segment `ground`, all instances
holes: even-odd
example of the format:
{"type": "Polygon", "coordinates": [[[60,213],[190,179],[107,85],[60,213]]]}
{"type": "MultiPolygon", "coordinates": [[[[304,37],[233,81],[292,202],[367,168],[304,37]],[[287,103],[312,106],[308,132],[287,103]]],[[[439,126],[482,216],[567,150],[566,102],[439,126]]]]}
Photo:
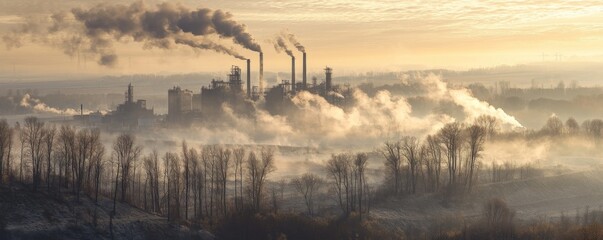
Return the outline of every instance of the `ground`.
{"type": "MultiPolygon", "coordinates": [[[[0,189],[0,219],[5,230],[0,234],[0,239],[111,239],[109,228],[109,214],[112,208],[112,200],[105,198],[100,198],[97,206],[93,200],[82,194],[79,203],[72,194],[65,194],[60,197],[47,194],[44,190],[33,193],[28,187],[21,185],[13,185],[13,187],[5,187],[0,189]],[[96,226],[94,222],[95,210],[97,217],[96,226]]],[[[168,223],[165,218],[145,212],[126,204],[118,203],[116,207],[117,213],[113,223],[114,239],[214,239],[208,232],[201,230],[192,230],[185,227],[168,223]]]]}
{"type": "Polygon", "coordinates": [[[492,198],[500,198],[506,201],[511,209],[515,210],[517,221],[529,221],[537,219],[556,220],[562,215],[569,216],[574,216],[578,213],[583,213],[587,208],[591,211],[601,210],[603,203],[603,170],[598,170],[581,171],[558,175],[505,182],[480,185],[469,194],[458,198],[451,202],[445,201],[442,193],[421,195],[408,197],[392,197],[376,205],[371,212],[371,216],[376,220],[391,229],[406,231],[412,228],[417,228],[425,230],[434,227],[434,224],[442,224],[446,221],[453,221],[479,219],[484,202],[492,198]]]}

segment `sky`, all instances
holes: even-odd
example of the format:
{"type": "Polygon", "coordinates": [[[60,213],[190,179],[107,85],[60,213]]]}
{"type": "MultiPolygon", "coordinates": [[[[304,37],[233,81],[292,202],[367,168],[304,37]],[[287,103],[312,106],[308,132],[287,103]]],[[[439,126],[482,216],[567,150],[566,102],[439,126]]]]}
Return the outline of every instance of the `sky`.
{"type": "MultiPolygon", "coordinates": [[[[218,0],[200,1],[185,0],[170,2],[193,8],[208,8],[230,12],[236,21],[246,25],[246,29],[261,46],[265,54],[265,71],[290,72],[290,59],[285,53],[276,53],[271,42],[282,31],[294,33],[307,50],[309,71],[319,71],[328,65],[341,74],[371,71],[390,71],[431,68],[466,69],[547,61],[603,61],[603,2],[599,1],[521,0],[495,1],[465,1],[331,0],[218,0]]],[[[130,41],[116,44],[115,50],[120,59],[114,67],[99,66],[92,56],[70,57],[49,45],[25,42],[19,49],[0,46],[0,75],[22,74],[109,75],[148,73],[155,74],[225,71],[232,65],[244,66],[245,62],[223,54],[206,51],[196,51],[184,46],[169,50],[147,49],[141,44],[130,41]]],[[[78,7],[86,9],[102,2],[109,4],[128,4],[134,1],[60,0],[0,0],[0,36],[6,35],[30,18],[49,18],[50,14],[78,7]]],[[[234,49],[257,64],[257,53],[245,49],[225,39],[217,39],[223,44],[234,49]]],[[[150,8],[164,1],[148,0],[143,3],[150,8]]],[[[301,58],[301,53],[295,52],[296,57],[301,58]]]]}

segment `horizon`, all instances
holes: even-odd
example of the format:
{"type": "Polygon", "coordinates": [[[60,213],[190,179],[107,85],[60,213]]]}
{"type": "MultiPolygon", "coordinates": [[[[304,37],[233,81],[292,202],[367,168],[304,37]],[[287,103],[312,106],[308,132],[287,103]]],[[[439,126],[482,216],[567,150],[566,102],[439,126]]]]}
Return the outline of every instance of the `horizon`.
{"type": "MultiPolygon", "coordinates": [[[[465,3],[405,3],[385,1],[375,2],[358,0],[351,3],[336,2],[266,1],[257,3],[258,7],[251,7],[255,1],[209,1],[203,4],[196,4],[192,1],[165,1],[175,5],[180,4],[193,10],[200,8],[225,11],[232,14],[232,20],[246,26],[246,30],[265,52],[265,71],[286,72],[290,69],[289,57],[283,53],[277,53],[270,42],[283,31],[294,34],[307,49],[309,71],[316,71],[327,65],[342,72],[355,72],[436,69],[462,70],[553,61],[574,62],[601,62],[603,55],[602,44],[603,34],[600,14],[603,10],[603,5],[560,1],[544,3],[495,4],[465,3]]],[[[124,75],[144,73],[205,72],[219,72],[231,65],[244,65],[244,61],[222,54],[181,46],[168,50],[156,49],[144,49],[144,45],[130,40],[126,43],[117,42],[114,46],[115,53],[119,58],[113,67],[98,66],[97,57],[92,54],[76,54],[70,57],[46,43],[33,43],[25,37],[21,47],[9,49],[4,40],[0,52],[0,75],[7,75],[15,71],[41,74],[88,75],[124,75]]],[[[0,36],[6,36],[28,20],[40,18],[48,23],[50,14],[66,11],[76,8],[89,9],[102,1],[75,1],[61,0],[48,4],[41,1],[16,2],[8,0],[2,0],[0,14],[0,36]]],[[[252,60],[252,68],[257,68],[257,54],[238,46],[227,39],[216,39],[210,38],[252,60]]],[[[153,9],[163,1],[147,1],[143,2],[146,8],[153,9]]],[[[127,4],[138,1],[108,1],[107,6],[127,4]]],[[[302,54],[292,51],[299,59],[302,54]]]]}

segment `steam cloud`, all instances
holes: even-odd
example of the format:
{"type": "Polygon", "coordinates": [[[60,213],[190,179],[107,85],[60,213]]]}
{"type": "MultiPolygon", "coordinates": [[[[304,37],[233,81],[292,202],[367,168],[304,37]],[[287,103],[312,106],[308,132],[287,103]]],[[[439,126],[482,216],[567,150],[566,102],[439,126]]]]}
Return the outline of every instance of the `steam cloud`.
{"type": "Polygon", "coordinates": [[[511,129],[520,128],[524,127],[512,116],[505,113],[503,109],[494,107],[488,103],[480,100],[472,96],[470,92],[466,88],[458,89],[451,89],[437,76],[432,74],[422,78],[424,86],[428,87],[428,94],[430,98],[438,100],[449,100],[462,107],[466,117],[466,122],[472,122],[481,115],[489,115],[499,119],[504,126],[511,129]]]}
{"type": "MultiPolygon", "coordinates": [[[[300,92],[292,98],[293,109],[283,115],[271,115],[262,107],[263,102],[256,103],[255,116],[250,118],[237,115],[227,103],[223,107],[226,113],[220,120],[220,126],[197,126],[198,132],[192,131],[183,134],[199,140],[200,143],[237,144],[266,144],[333,148],[360,149],[370,151],[388,139],[393,139],[406,135],[421,137],[438,132],[445,124],[457,121],[472,123],[476,117],[486,114],[499,119],[504,130],[514,130],[522,125],[503,111],[473,97],[469,91],[450,88],[438,76],[430,75],[416,80],[428,90],[425,96],[431,100],[452,102],[461,107],[465,113],[463,119],[457,119],[446,114],[434,111],[426,115],[417,115],[406,97],[394,95],[386,90],[377,92],[373,97],[358,89],[353,89],[347,100],[355,104],[347,107],[341,107],[331,104],[321,96],[305,91],[300,92]]],[[[183,136],[178,135],[174,141],[183,136]]]]}
{"type": "Polygon", "coordinates": [[[294,57],[292,50],[287,46],[285,39],[281,36],[277,36],[275,40],[274,41],[274,47],[277,52],[284,52],[288,55],[292,57],[294,57]]]}
{"type": "MultiPolygon", "coordinates": [[[[20,102],[20,106],[23,107],[33,110],[34,112],[41,113],[48,113],[64,115],[76,115],[80,113],[76,110],[68,108],[69,109],[59,109],[51,107],[46,104],[40,100],[32,97],[28,94],[25,94],[21,100],[20,102]]],[[[89,113],[91,111],[86,111],[85,114],[89,113]]]]}
{"type": "Polygon", "coordinates": [[[295,35],[294,35],[290,33],[286,34],[286,36],[290,43],[292,43],[297,49],[299,51],[303,53],[305,53],[305,47],[296,39],[295,35]]]}
{"type": "Polygon", "coordinates": [[[13,31],[10,35],[2,36],[7,48],[21,47],[24,40],[28,39],[35,43],[47,44],[60,49],[69,56],[73,56],[81,51],[98,56],[98,64],[112,66],[116,64],[118,57],[113,46],[117,42],[126,42],[133,41],[143,43],[145,48],[151,48],[172,49],[176,44],[189,46],[196,49],[211,50],[233,56],[241,59],[245,59],[233,49],[212,41],[208,37],[213,36],[228,39],[241,46],[252,51],[261,52],[261,47],[246,30],[246,26],[237,22],[232,19],[232,14],[223,11],[204,8],[193,10],[183,6],[166,3],[160,4],[155,7],[147,7],[141,2],[137,2],[130,5],[111,5],[103,4],[87,9],[76,8],[68,12],[57,13],[52,15],[49,23],[48,19],[33,19],[13,31]]]}

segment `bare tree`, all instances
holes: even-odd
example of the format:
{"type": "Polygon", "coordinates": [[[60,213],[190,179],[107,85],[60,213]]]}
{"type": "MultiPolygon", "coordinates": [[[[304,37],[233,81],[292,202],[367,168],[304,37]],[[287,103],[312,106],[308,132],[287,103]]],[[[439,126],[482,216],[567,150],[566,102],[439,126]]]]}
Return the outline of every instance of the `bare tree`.
{"type": "Polygon", "coordinates": [[[160,173],[159,164],[159,158],[158,153],[155,149],[154,151],[144,158],[144,167],[147,173],[147,178],[149,182],[150,187],[151,199],[151,206],[152,211],[157,212],[161,212],[159,200],[159,171],[160,173]]]}
{"type": "Polygon", "coordinates": [[[235,207],[238,211],[242,207],[243,187],[242,182],[243,184],[243,165],[245,158],[245,149],[241,148],[233,149],[234,165],[234,193],[235,207]]]}
{"type": "Polygon", "coordinates": [[[109,225],[110,229],[111,237],[113,240],[113,218],[115,217],[116,213],[116,205],[118,190],[119,185],[120,169],[121,164],[114,158],[115,153],[115,151],[111,157],[110,162],[117,166],[115,178],[115,181],[113,193],[113,205],[112,210],[110,213],[110,221],[109,225]]]}
{"type": "Polygon", "coordinates": [[[180,201],[181,201],[180,197],[181,193],[180,189],[181,185],[181,173],[180,160],[177,154],[167,152],[165,155],[164,160],[166,168],[167,176],[167,201],[168,217],[168,221],[174,221],[180,219],[180,201]]]}
{"type": "Polygon", "coordinates": [[[499,131],[500,125],[500,121],[496,118],[494,116],[488,115],[481,115],[476,119],[474,124],[479,126],[485,129],[486,135],[488,139],[493,137],[499,131]]]}
{"type": "Polygon", "coordinates": [[[283,179],[281,179],[281,180],[273,184],[271,188],[271,196],[272,210],[274,214],[277,214],[279,209],[281,208],[281,204],[284,199],[284,190],[287,184],[287,182],[283,179]]]}
{"type": "Polygon", "coordinates": [[[307,209],[309,215],[314,215],[314,207],[315,195],[319,190],[323,182],[323,181],[318,175],[311,173],[307,173],[299,177],[295,178],[291,180],[291,183],[296,190],[304,197],[304,201],[306,205],[307,209]]]}
{"type": "Polygon", "coordinates": [[[483,216],[485,223],[487,227],[496,228],[503,228],[508,227],[512,225],[515,214],[513,210],[509,208],[506,202],[498,198],[494,198],[489,200],[484,204],[483,211],[483,216]]]}
{"type": "Polygon", "coordinates": [[[402,147],[399,141],[394,142],[386,142],[383,147],[380,151],[383,156],[384,156],[385,160],[385,165],[387,172],[388,176],[392,178],[393,184],[393,188],[394,194],[399,194],[402,186],[402,147]]]}
{"type": "Polygon", "coordinates": [[[59,171],[59,192],[60,188],[63,174],[64,174],[64,183],[65,187],[69,187],[69,182],[73,176],[71,174],[72,164],[75,160],[76,156],[76,134],[75,129],[66,125],[62,125],[59,133],[58,138],[59,156],[61,164],[59,171]]]}
{"type": "Polygon", "coordinates": [[[79,201],[80,192],[85,180],[89,183],[90,169],[92,159],[100,154],[101,159],[104,152],[104,147],[100,141],[100,129],[82,129],[76,133],[76,154],[73,160],[72,165],[74,179],[73,186],[74,192],[75,190],[77,200],[79,201]]]}
{"type": "Polygon", "coordinates": [[[335,154],[331,156],[331,159],[327,163],[327,171],[328,171],[333,183],[333,187],[336,193],[336,198],[337,202],[344,214],[348,215],[352,211],[351,200],[351,176],[351,154],[335,154]]]}
{"type": "Polygon", "coordinates": [[[201,159],[203,167],[203,195],[204,197],[203,202],[205,202],[204,209],[205,207],[205,215],[207,215],[211,218],[213,215],[214,190],[215,181],[214,180],[214,166],[213,147],[207,146],[202,149],[203,150],[201,154],[201,159]]]}
{"type": "Polygon", "coordinates": [[[416,193],[416,186],[418,181],[420,162],[421,162],[420,155],[420,144],[417,138],[413,137],[404,137],[401,142],[402,150],[402,154],[406,160],[408,165],[408,182],[407,180],[408,186],[407,192],[412,193],[412,194],[416,193]]]}
{"type": "Polygon", "coordinates": [[[439,132],[439,139],[444,147],[448,165],[449,185],[453,185],[457,184],[458,176],[461,172],[460,165],[461,167],[461,154],[463,138],[462,133],[462,126],[459,122],[454,122],[445,125],[439,132]]]}
{"type": "Polygon", "coordinates": [[[468,141],[469,155],[467,181],[468,189],[470,192],[473,186],[474,174],[477,162],[481,152],[483,151],[483,146],[485,142],[486,133],[486,129],[478,125],[471,125],[467,130],[468,134],[468,141]]]}
{"type": "Polygon", "coordinates": [[[578,123],[574,118],[570,117],[570,119],[569,117],[565,123],[565,128],[567,129],[568,133],[574,135],[578,133],[580,129],[580,127],[578,123]]]}
{"type": "Polygon", "coordinates": [[[548,118],[546,123],[543,127],[542,130],[543,132],[552,136],[556,136],[560,135],[564,133],[564,125],[562,121],[555,115],[553,115],[548,118]]]}
{"type": "MultiPolygon", "coordinates": [[[[2,119],[0,122],[0,184],[2,184],[4,175],[4,167],[6,161],[9,167],[10,165],[10,156],[9,152],[12,145],[12,130],[6,120],[2,119]]],[[[10,169],[7,170],[10,172],[10,169]]]]}
{"type": "Polygon", "coordinates": [[[184,168],[184,195],[185,207],[185,220],[188,220],[189,200],[190,185],[191,165],[191,159],[189,150],[187,146],[186,141],[182,140],[182,157],[184,168]]]}
{"type": "Polygon", "coordinates": [[[18,134],[20,146],[20,150],[19,177],[19,181],[23,183],[23,173],[25,161],[24,162],[26,143],[26,137],[25,132],[23,128],[20,124],[21,123],[17,122],[15,128],[19,134],[19,136],[18,134]]]}
{"type": "Polygon", "coordinates": [[[429,183],[430,187],[429,187],[433,192],[439,188],[441,172],[442,162],[442,147],[439,141],[438,137],[430,135],[426,139],[426,144],[425,148],[426,154],[426,158],[425,162],[427,173],[427,179],[429,183]]]}
{"type": "Polygon", "coordinates": [[[200,163],[200,158],[199,154],[196,149],[190,147],[189,152],[191,172],[191,185],[193,197],[194,217],[198,219],[200,215],[200,211],[202,208],[202,197],[203,183],[202,178],[203,172],[200,163]]]}
{"type": "Polygon", "coordinates": [[[32,161],[32,169],[33,191],[36,191],[41,179],[42,155],[42,146],[44,135],[44,123],[35,117],[27,117],[25,120],[25,126],[24,130],[26,143],[27,148],[29,152],[31,163],[32,161]]]}
{"type": "Polygon", "coordinates": [[[214,153],[215,159],[216,160],[217,180],[218,184],[217,185],[219,193],[219,197],[221,206],[220,207],[222,211],[225,217],[227,213],[227,201],[226,196],[228,179],[230,172],[229,170],[231,165],[231,150],[221,147],[217,147],[214,153]]]}
{"type": "MultiPolygon", "coordinates": [[[[358,210],[360,219],[362,219],[363,207],[363,197],[364,199],[367,192],[365,189],[367,184],[365,177],[365,172],[368,159],[368,155],[365,153],[357,153],[354,162],[355,182],[356,190],[358,201],[358,210]]],[[[368,208],[365,209],[368,210],[368,208]]]]}
{"type": "Polygon", "coordinates": [[[94,187],[94,198],[95,204],[93,222],[94,226],[98,225],[97,224],[98,208],[98,204],[99,190],[102,179],[101,177],[104,166],[104,160],[105,148],[103,144],[99,141],[95,141],[94,146],[95,150],[92,150],[91,163],[89,163],[93,166],[92,171],[93,171],[94,187]]]}
{"type": "Polygon", "coordinates": [[[135,144],[135,137],[130,134],[124,133],[119,136],[113,145],[113,150],[116,156],[118,162],[121,166],[122,175],[121,182],[121,200],[123,203],[126,199],[127,189],[131,176],[131,172],[130,171],[137,160],[142,150],[141,146],[135,144]]]}
{"type": "Polygon", "coordinates": [[[272,172],[276,170],[274,163],[274,150],[270,148],[263,148],[260,153],[260,159],[257,158],[254,152],[250,152],[246,166],[247,168],[248,183],[247,185],[249,189],[250,194],[249,198],[252,202],[253,208],[258,212],[261,208],[261,202],[263,198],[264,185],[268,175],[272,172]]]}
{"type": "Polygon", "coordinates": [[[592,120],[587,120],[583,122],[582,126],[586,134],[591,137],[596,145],[598,145],[603,134],[603,120],[598,119],[594,119],[592,120]]]}
{"type": "Polygon", "coordinates": [[[46,177],[47,187],[48,191],[50,191],[51,185],[51,181],[50,181],[52,165],[51,163],[53,151],[53,147],[55,142],[56,128],[57,127],[53,126],[45,129],[44,134],[44,139],[46,154],[47,166],[46,177]]]}

